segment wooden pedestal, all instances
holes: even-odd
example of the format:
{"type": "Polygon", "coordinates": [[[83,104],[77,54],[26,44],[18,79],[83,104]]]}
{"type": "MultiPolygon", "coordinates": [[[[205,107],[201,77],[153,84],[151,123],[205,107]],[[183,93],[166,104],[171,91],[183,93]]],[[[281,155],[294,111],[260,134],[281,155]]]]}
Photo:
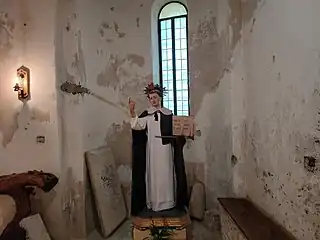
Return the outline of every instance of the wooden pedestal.
{"type": "Polygon", "coordinates": [[[157,227],[167,227],[174,228],[171,233],[171,236],[167,239],[174,240],[186,240],[187,238],[187,228],[190,224],[191,222],[190,218],[188,214],[183,215],[185,216],[177,217],[166,217],[168,218],[161,217],[151,218],[153,217],[145,218],[137,217],[133,218],[133,233],[132,235],[134,240],[153,240],[152,236],[150,234],[150,229],[152,226],[157,227]]]}

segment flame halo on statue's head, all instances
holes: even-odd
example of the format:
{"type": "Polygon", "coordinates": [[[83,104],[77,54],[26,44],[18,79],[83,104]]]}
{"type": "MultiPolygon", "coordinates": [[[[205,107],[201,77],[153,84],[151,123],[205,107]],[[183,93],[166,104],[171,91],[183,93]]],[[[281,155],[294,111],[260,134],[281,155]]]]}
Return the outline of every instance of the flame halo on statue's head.
{"type": "Polygon", "coordinates": [[[162,88],[159,84],[155,84],[152,82],[150,83],[145,87],[144,92],[147,96],[148,98],[149,96],[149,95],[153,93],[157,93],[161,98],[166,95],[167,91],[163,86],[162,88]]]}

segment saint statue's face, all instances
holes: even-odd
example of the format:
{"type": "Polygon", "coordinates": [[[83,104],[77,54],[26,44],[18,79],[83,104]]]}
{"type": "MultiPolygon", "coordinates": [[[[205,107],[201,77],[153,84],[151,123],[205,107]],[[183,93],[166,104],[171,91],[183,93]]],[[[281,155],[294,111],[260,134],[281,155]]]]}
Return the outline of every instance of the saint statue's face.
{"type": "Polygon", "coordinates": [[[148,98],[152,106],[158,108],[160,107],[161,99],[161,97],[156,93],[150,93],[148,96],[148,98]]]}

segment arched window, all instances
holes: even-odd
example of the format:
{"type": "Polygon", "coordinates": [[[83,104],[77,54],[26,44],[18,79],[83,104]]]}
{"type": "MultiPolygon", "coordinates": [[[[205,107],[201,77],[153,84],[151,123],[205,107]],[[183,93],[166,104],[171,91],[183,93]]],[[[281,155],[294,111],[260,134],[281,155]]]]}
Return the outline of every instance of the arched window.
{"type": "Polygon", "coordinates": [[[167,94],[163,99],[163,106],[172,110],[175,115],[185,116],[189,115],[189,82],[188,51],[188,18],[186,6],[178,2],[171,2],[167,4],[160,10],[158,20],[159,48],[159,58],[160,62],[159,66],[160,72],[160,84],[168,90],[167,94]]]}

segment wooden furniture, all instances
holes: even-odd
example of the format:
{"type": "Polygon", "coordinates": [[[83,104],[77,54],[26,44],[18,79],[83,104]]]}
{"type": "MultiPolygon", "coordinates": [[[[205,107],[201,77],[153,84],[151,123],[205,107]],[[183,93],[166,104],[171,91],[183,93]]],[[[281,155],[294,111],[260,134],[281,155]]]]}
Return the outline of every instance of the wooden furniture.
{"type": "Polygon", "coordinates": [[[14,200],[11,196],[3,194],[1,194],[0,197],[0,236],[9,223],[13,220],[15,215],[17,211],[16,205],[14,200]]]}
{"type": "Polygon", "coordinates": [[[152,239],[150,235],[150,229],[152,226],[159,227],[170,227],[175,228],[173,229],[169,239],[172,240],[186,240],[187,238],[187,229],[191,222],[189,215],[187,213],[183,215],[178,217],[137,217],[133,218],[133,233],[132,235],[134,240],[141,240],[152,239]]]}
{"type": "Polygon", "coordinates": [[[217,198],[221,205],[221,220],[223,239],[226,240],[294,240],[295,238],[283,228],[278,224],[274,222],[271,218],[266,215],[247,199],[241,198],[217,198]]]}

